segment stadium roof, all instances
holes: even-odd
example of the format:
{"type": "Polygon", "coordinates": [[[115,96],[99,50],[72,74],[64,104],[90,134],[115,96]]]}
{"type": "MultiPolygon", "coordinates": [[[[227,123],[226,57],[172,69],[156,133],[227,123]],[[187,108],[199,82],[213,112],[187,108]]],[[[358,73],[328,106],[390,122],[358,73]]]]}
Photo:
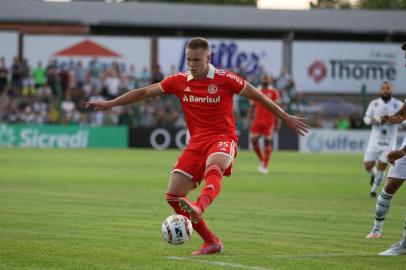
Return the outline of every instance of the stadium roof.
{"type": "Polygon", "coordinates": [[[69,23],[96,26],[118,26],[194,29],[213,29],[236,31],[264,31],[327,32],[373,34],[406,34],[406,11],[340,10],[327,10],[323,9],[303,10],[259,10],[255,7],[245,6],[197,5],[188,4],[146,3],[139,2],[112,4],[100,2],[79,2],[57,3],[28,0],[0,0],[0,23],[58,23],[65,24],[69,23]]]}

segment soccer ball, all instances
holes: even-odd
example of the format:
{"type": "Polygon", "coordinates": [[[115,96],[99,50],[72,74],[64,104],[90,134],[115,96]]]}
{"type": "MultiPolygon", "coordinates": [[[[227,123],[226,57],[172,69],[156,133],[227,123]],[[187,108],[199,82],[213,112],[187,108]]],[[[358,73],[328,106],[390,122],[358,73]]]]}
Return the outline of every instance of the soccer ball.
{"type": "Polygon", "coordinates": [[[162,233],[164,240],[173,245],[179,245],[184,243],[191,238],[193,230],[192,225],[190,221],[187,217],[180,215],[171,215],[165,219],[162,225],[162,233]]]}

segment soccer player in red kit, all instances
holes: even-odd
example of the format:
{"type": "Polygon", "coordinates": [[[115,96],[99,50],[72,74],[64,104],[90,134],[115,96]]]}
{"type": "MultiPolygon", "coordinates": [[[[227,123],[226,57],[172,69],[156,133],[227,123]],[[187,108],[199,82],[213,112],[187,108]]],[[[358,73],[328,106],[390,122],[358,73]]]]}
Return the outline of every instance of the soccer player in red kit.
{"type": "Polygon", "coordinates": [[[301,135],[305,134],[309,127],[302,119],[288,114],[254,87],[238,76],[230,72],[217,69],[210,64],[211,56],[208,42],[202,38],[193,38],[188,41],[185,53],[189,71],[172,75],[160,82],[141,88],[132,90],[115,99],[108,101],[94,101],[86,103],[86,107],[96,110],[106,110],[116,106],[137,102],[146,98],[158,96],[164,94],[173,94],[179,97],[190,134],[190,142],[179,158],[172,171],[166,195],[166,200],[176,213],[188,217],[192,220],[194,229],[202,238],[204,242],[197,251],[191,253],[195,255],[211,254],[221,252],[223,248],[223,244],[215,234],[209,229],[202,216],[204,211],[213,201],[221,191],[221,180],[223,176],[229,176],[237,149],[237,138],[233,110],[233,94],[239,94],[259,102],[281,119],[291,128],[301,135]],[[187,194],[193,189],[200,184],[203,179],[206,181],[196,203],[187,199],[187,194]]]}
{"type": "MultiPolygon", "coordinates": [[[[261,173],[267,174],[269,169],[267,169],[270,157],[272,153],[272,141],[273,133],[275,129],[277,124],[277,120],[273,113],[268,110],[258,101],[251,102],[251,106],[249,114],[249,118],[251,122],[250,134],[251,140],[254,150],[260,161],[260,164],[257,170],[261,173]],[[259,141],[261,135],[264,139],[264,151],[262,152],[260,148],[259,141]]],[[[272,87],[271,83],[273,79],[268,75],[264,73],[261,77],[261,84],[259,90],[267,97],[276,103],[279,103],[280,95],[278,90],[272,87]]]]}

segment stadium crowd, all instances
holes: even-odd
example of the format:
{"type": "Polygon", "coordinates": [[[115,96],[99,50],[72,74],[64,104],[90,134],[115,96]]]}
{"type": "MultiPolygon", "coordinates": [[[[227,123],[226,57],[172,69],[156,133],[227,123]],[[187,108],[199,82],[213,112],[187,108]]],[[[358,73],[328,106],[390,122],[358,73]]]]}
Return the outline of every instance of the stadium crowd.
{"type": "MultiPolygon", "coordinates": [[[[157,75],[153,79],[150,70],[146,67],[139,69],[134,64],[128,67],[117,62],[112,62],[109,66],[99,63],[98,59],[93,59],[86,65],[80,60],[60,63],[56,60],[51,60],[45,64],[38,62],[35,66],[31,66],[26,59],[15,58],[12,63],[7,64],[4,58],[0,58],[0,122],[6,123],[84,125],[98,126],[109,125],[127,125],[131,127],[146,127],[163,126],[184,127],[185,123],[179,101],[175,96],[167,95],[162,98],[148,99],[134,105],[121,107],[105,112],[94,112],[84,111],[84,101],[102,99],[106,100],[114,98],[129,90],[160,81],[168,74],[163,74],[158,67],[157,75]]],[[[314,110],[311,102],[301,92],[296,89],[295,82],[287,72],[282,72],[279,76],[274,78],[273,86],[280,90],[282,107],[292,113],[304,116],[310,116],[310,126],[325,128],[362,128],[362,123],[360,115],[350,116],[342,114],[337,117],[328,117],[314,110]]],[[[242,128],[249,126],[248,112],[250,104],[246,98],[236,95],[234,104],[237,127],[242,128]]],[[[262,73],[255,74],[246,74],[236,69],[231,70],[242,76],[254,85],[258,85],[262,73]]]]}

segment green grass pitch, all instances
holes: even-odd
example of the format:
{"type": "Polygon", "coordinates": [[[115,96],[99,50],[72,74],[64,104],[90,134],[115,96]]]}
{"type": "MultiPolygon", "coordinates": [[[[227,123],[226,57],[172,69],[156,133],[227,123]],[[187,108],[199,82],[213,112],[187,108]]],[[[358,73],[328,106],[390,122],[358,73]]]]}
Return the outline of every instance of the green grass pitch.
{"type": "MultiPolygon", "coordinates": [[[[253,152],[239,151],[232,176],[223,180],[223,191],[214,203],[205,212],[206,221],[222,240],[225,246],[224,252],[219,255],[195,258],[189,255],[202,242],[196,233],[184,246],[171,246],[162,240],[161,225],[164,218],[173,213],[164,199],[169,173],[180,151],[126,150],[70,150],[0,149],[0,269],[220,269],[270,269],[274,270],[303,269],[313,270],[354,269],[405,269],[406,256],[387,258],[376,255],[401,238],[403,223],[406,212],[406,192],[403,187],[395,197],[383,231],[383,239],[369,240],[364,238],[372,226],[375,200],[368,197],[369,179],[362,166],[362,155],[328,154],[302,154],[291,152],[275,152],[272,157],[269,176],[256,173],[257,162],[253,152]]],[[[192,198],[196,197],[199,191],[193,191],[192,198]]]]}

